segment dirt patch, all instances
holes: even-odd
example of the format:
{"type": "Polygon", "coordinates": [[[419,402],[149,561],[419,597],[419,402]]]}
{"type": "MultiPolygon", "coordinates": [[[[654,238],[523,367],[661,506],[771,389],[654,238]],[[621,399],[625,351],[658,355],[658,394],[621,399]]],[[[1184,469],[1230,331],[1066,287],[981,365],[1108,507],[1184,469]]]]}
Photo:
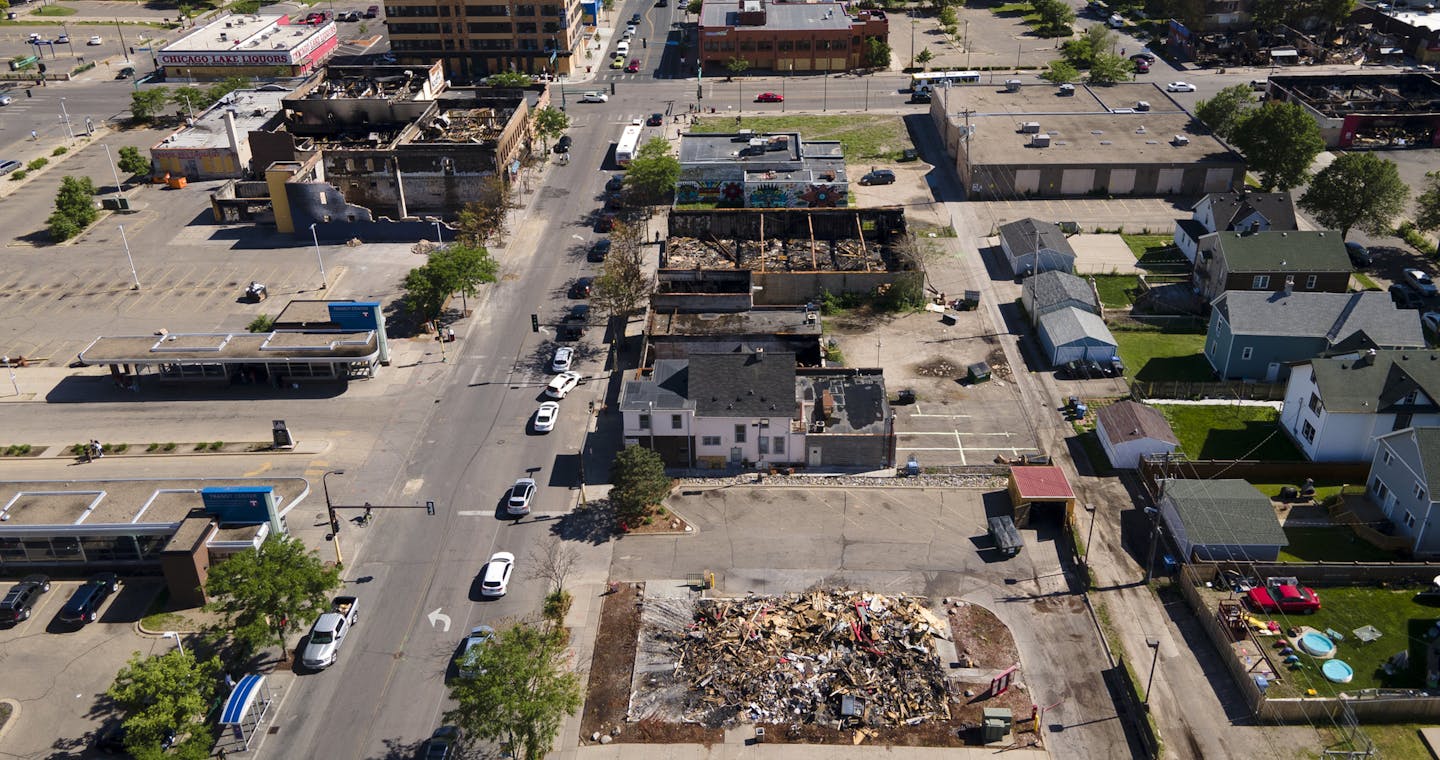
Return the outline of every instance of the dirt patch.
{"type": "Polygon", "coordinates": [[[912,370],[917,376],[926,377],[949,378],[961,375],[963,371],[959,364],[950,359],[942,357],[932,357],[912,366],[912,370]]]}
{"type": "Polygon", "coordinates": [[[680,516],[672,512],[668,512],[664,516],[657,514],[652,516],[648,524],[643,523],[635,526],[628,526],[624,532],[630,535],[685,534],[689,528],[688,523],[680,516]]]}
{"type": "Polygon", "coordinates": [[[951,609],[948,617],[958,657],[964,662],[968,662],[967,667],[1000,670],[1020,662],[1018,650],[1008,629],[992,612],[978,605],[961,602],[951,609]]]}
{"type": "Polygon", "coordinates": [[[696,743],[708,746],[723,741],[723,731],[694,724],[667,723],[649,719],[627,724],[631,680],[640,628],[637,584],[619,584],[617,592],[606,596],[602,606],[600,622],[595,642],[582,718],[580,740],[589,744],[595,734],[610,735],[615,742],[638,743],[696,743]]]}
{"type": "Polygon", "coordinates": [[[825,326],[827,332],[846,334],[861,334],[869,332],[878,326],[887,325],[895,319],[895,314],[879,312],[867,303],[860,306],[847,310],[835,316],[826,319],[825,326]]]}

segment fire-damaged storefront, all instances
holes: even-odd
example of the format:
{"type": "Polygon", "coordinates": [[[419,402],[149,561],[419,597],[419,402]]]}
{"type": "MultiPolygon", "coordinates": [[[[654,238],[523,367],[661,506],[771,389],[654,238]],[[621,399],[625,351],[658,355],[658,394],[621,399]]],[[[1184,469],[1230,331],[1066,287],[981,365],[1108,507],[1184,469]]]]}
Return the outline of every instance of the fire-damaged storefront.
{"type": "Polygon", "coordinates": [[[1316,121],[1328,148],[1385,149],[1419,147],[1440,147],[1440,81],[1434,73],[1407,73],[1339,76],[1331,75],[1271,77],[1269,84],[1269,96],[1275,100],[1299,103],[1316,121]]]}

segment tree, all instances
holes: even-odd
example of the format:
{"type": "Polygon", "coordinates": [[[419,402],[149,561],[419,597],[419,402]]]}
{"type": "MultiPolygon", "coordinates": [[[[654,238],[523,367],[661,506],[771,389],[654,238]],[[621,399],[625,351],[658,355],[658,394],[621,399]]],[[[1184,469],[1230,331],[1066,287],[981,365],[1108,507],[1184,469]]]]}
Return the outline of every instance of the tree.
{"type": "Polygon", "coordinates": [[[50,236],[57,242],[66,240],[77,235],[98,218],[98,211],[95,207],[94,196],[96,191],[93,181],[87,177],[67,176],[63,178],[55,200],[55,209],[47,220],[50,236]]]}
{"type": "Polygon", "coordinates": [[[579,558],[578,552],[571,546],[566,544],[557,536],[552,536],[532,547],[529,556],[530,578],[546,580],[552,593],[562,591],[567,580],[579,558]]]}
{"type": "Polygon", "coordinates": [[[703,0],[689,0],[686,6],[686,12],[689,14],[698,16],[701,12],[703,5],[703,0]]]}
{"type": "Polygon", "coordinates": [[[1309,168],[1315,158],[1325,147],[1316,123],[1298,104],[1270,101],[1246,114],[1234,130],[1231,141],[1245,156],[1251,170],[1259,173],[1262,189],[1269,190],[1278,186],[1282,190],[1288,190],[1304,182],[1309,177],[1309,168]]]}
{"type": "Polygon", "coordinates": [[[1440,171],[1433,171],[1426,174],[1423,189],[1417,198],[1415,227],[1422,232],[1432,232],[1440,228],[1440,171]]]}
{"type": "Polygon", "coordinates": [[[1062,46],[1062,52],[1066,60],[1079,69],[1085,69],[1090,68],[1098,55],[1110,50],[1113,46],[1114,35],[1104,25],[1095,24],[1086,28],[1084,34],[1079,38],[1066,41],[1062,46]]]}
{"type": "Polygon", "coordinates": [[[141,155],[138,148],[131,146],[124,146],[119,149],[118,169],[130,175],[148,174],[151,169],[150,160],[141,155]]]}
{"type": "Polygon", "coordinates": [[[202,111],[211,104],[207,91],[194,86],[187,85],[175,89],[170,92],[170,102],[182,109],[180,113],[181,117],[197,112],[202,111]]]}
{"type": "Polygon", "coordinates": [[[626,171],[624,182],[624,189],[627,201],[635,205],[652,206],[666,203],[672,198],[681,170],[680,162],[671,152],[670,144],[664,138],[654,137],[640,146],[626,171]]]}
{"type": "Polygon", "coordinates": [[[938,20],[941,26],[949,27],[957,25],[958,17],[953,7],[946,5],[938,10],[938,20]]]}
{"type": "Polygon", "coordinates": [[[1195,112],[1196,117],[1222,139],[1230,139],[1239,123],[1249,109],[1254,103],[1253,94],[1249,85],[1234,85],[1223,89],[1213,98],[1201,101],[1197,104],[1195,112]]]}
{"type": "Polygon", "coordinates": [[[245,77],[231,76],[215,82],[205,90],[208,101],[207,106],[219,101],[235,90],[246,89],[252,86],[251,80],[245,77]]]}
{"type": "Polygon", "coordinates": [[[1079,71],[1071,64],[1062,60],[1057,60],[1051,62],[1047,71],[1040,75],[1045,80],[1056,84],[1061,84],[1073,82],[1079,77],[1079,71]]]}
{"type": "Polygon", "coordinates": [[[10,3],[6,0],[0,0],[0,11],[6,10],[10,7],[10,3]]]}
{"type": "Polygon", "coordinates": [[[169,93],[165,89],[153,88],[151,89],[133,91],[131,95],[132,100],[130,109],[133,117],[136,121],[145,122],[151,120],[161,112],[170,99],[169,93]]]}
{"type": "Polygon", "coordinates": [[[549,140],[560,136],[570,127],[570,119],[565,112],[552,106],[546,106],[535,111],[532,116],[534,129],[542,139],[547,150],[549,146],[549,140]]]}
{"type": "Polygon", "coordinates": [[[726,68],[730,73],[730,79],[734,76],[744,74],[750,67],[750,63],[745,59],[741,57],[731,57],[726,64],[726,68]]]}
{"type": "Polygon", "coordinates": [[[1409,189],[1400,178],[1396,164],[1373,153],[1342,153],[1334,162],[1316,174],[1298,204],[1325,227],[1339,230],[1342,237],[1348,236],[1350,230],[1356,227],[1372,235],[1388,234],[1393,219],[1401,213],[1409,194],[1409,189]]]}
{"type": "Polygon", "coordinates": [[[483,176],[477,183],[475,201],[467,203],[457,216],[457,224],[461,240],[471,246],[481,246],[493,242],[497,245],[503,245],[508,228],[509,211],[519,207],[512,200],[508,183],[499,173],[483,176]]]}
{"type": "Polygon", "coordinates": [[[1101,53],[1096,55],[1092,61],[1088,74],[1088,81],[1092,84],[1110,84],[1132,80],[1134,66],[1132,62],[1123,56],[1109,53],[1101,53]]]}
{"type": "Polygon", "coordinates": [[[891,46],[883,39],[878,37],[871,37],[866,40],[866,46],[864,56],[864,63],[866,67],[874,69],[888,69],[891,62],[892,54],[891,46]]]}
{"type": "Polygon", "coordinates": [[[470,737],[502,744],[511,756],[523,760],[540,760],[549,752],[564,719],[581,705],[581,682],[578,674],[566,670],[566,646],[562,629],[524,625],[513,625],[498,631],[485,645],[471,648],[462,661],[463,670],[474,675],[453,679],[449,697],[458,704],[444,714],[445,721],[458,726],[470,737]]]}
{"type": "Polygon", "coordinates": [[[484,247],[472,246],[457,242],[432,253],[428,266],[438,267],[443,273],[449,292],[458,292],[462,294],[462,308],[468,311],[468,298],[477,295],[479,285],[497,281],[498,264],[484,247]]]}
{"type": "Polygon", "coordinates": [[[501,72],[490,76],[485,80],[485,84],[490,87],[521,88],[529,87],[533,82],[532,76],[524,73],[511,71],[509,72],[501,72]]]}
{"type": "Polygon", "coordinates": [[[412,268],[402,281],[402,288],[405,292],[403,299],[408,309],[419,319],[427,322],[438,318],[446,301],[454,291],[450,287],[451,282],[444,271],[427,263],[420,267],[412,268]]]}
{"type": "Polygon", "coordinates": [[[1073,23],[1076,18],[1075,10],[1068,4],[1059,0],[1032,0],[1032,5],[1039,15],[1039,22],[1036,28],[1037,35],[1045,38],[1068,37],[1073,34],[1073,23]]]}
{"type": "Polygon", "coordinates": [[[928,47],[923,47],[915,57],[915,61],[923,67],[928,68],[927,64],[934,59],[934,55],[928,47]]]}
{"type": "Polygon", "coordinates": [[[641,307],[655,290],[655,282],[645,263],[643,252],[644,224],[617,222],[611,234],[612,248],[605,258],[600,275],[596,278],[590,300],[596,309],[612,317],[627,317],[641,307]]]}
{"type": "Polygon", "coordinates": [[[222,666],[218,656],[198,662],[190,652],[175,650],[159,656],[145,657],[136,651],[105,693],[127,713],[124,721],[126,751],[139,760],[155,760],[168,755],[162,747],[166,737],[173,737],[179,742],[172,754],[184,758],[209,758],[214,738],[204,721],[216,693],[222,666]]]}
{"type": "Polygon", "coordinates": [[[615,458],[612,465],[612,488],[609,494],[609,501],[621,526],[639,522],[648,516],[652,507],[659,504],[669,495],[673,482],[665,473],[663,461],[658,453],[638,445],[631,445],[622,450],[615,458]]]}
{"type": "Polygon", "coordinates": [[[325,564],[299,540],[291,536],[272,534],[255,550],[240,552],[210,568],[204,591],[211,602],[205,605],[205,610],[220,613],[223,622],[219,629],[227,632],[246,647],[254,649],[272,645],[280,646],[282,659],[286,658],[286,635],[302,631],[330,607],[330,593],[342,586],[339,568],[325,564]]]}

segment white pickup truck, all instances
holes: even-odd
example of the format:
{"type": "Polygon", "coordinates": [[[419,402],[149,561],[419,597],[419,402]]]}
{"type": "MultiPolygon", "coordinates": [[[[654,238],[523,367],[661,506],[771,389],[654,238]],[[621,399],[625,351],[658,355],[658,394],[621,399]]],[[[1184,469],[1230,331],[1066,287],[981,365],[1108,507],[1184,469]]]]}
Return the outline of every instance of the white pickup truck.
{"type": "Polygon", "coordinates": [[[305,667],[318,670],[326,668],[335,662],[340,647],[349,631],[358,621],[358,603],[355,596],[341,596],[334,600],[331,611],[322,614],[313,625],[301,657],[301,664],[305,667]]]}

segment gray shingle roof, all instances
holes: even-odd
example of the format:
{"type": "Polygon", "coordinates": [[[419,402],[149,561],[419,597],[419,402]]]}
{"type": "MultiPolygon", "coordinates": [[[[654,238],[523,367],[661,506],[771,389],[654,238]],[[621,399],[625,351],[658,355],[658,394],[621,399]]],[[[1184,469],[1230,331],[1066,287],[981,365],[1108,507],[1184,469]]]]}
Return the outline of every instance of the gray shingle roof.
{"type": "Polygon", "coordinates": [[[1112,346],[1118,345],[1100,316],[1071,307],[1054,311],[1042,316],[1039,322],[1039,328],[1047,334],[1052,345],[1061,346],[1087,338],[1112,346]]]}
{"type": "Polygon", "coordinates": [[[1382,292],[1338,293],[1296,292],[1286,295],[1281,292],[1227,291],[1214,301],[1214,308],[1220,311],[1235,334],[1327,338],[1330,344],[1369,345],[1362,341],[1357,342],[1357,333],[1362,333],[1375,346],[1387,348],[1424,348],[1426,343],[1415,311],[1398,309],[1388,295],[1382,292]]]}
{"type": "Polygon", "coordinates": [[[1022,255],[1046,248],[1074,257],[1075,253],[1063,233],[1057,225],[1032,218],[1027,218],[1000,226],[999,233],[1004,240],[1009,251],[1016,255],[1022,255]]]}
{"type": "Polygon", "coordinates": [[[1172,480],[1165,481],[1165,497],[1173,502],[1187,538],[1196,545],[1287,546],[1288,541],[1269,499],[1244,480],[1236,479],[1201,480],[1172,480]]]}
{"type": "Polygon", "coordinates": [[[741,417],[790,416],[795,410],[796,377],[795,354],[783,352],[758,353],[692,354],[689,359],[689,394],[699,416],[726,417],[741,417]]]}
{"type": "MultiPolygon", "coordinates": [[[[1440,499],[1440,427],[1419,427],[1411,429],[1403,429],[1379,437],[1383,439],[1390,439],[1407,436],[1413,436],[1420,461],[1405,463],[1412,469],[1418,467],[1425,480],[1430,499],[1440,499]]],[[[1408,451],[1406,447],[1400,446],[1397,451],[1403,452],[1408,451]]]]}
{"type": "Polygon", "coordinates": [[[1362,356],[1357,359],[1318,359],[1311,362],[1316,384],[1325,408],[1328,412],[1351,413],[1427,412],[1436,410],[1434,404],[1406,405],[1401,403],[1411,391],[1419,390],[1433,402],[1440,398],[1440,352],[1420,350],[1379,351],[1373,356],[1362,356]]]}
{"type": "Polygon", "coordinates": [[[1213,217],[1217,226],[1217,231],[1230,229],[1233,224],[1254,212],[1258,213],[1268,221],[1271,230],[1296,230],[1297,226],[1294,205],[1288,192],[1265,193],[1247,192],[1226,192],[1209,194],[1213,217]]]}
{"type": "Polygon", "coordinates": [[[621,397],[621,409],[633,411],[652,408],[658,410],[680,410],[693,406],[687,397],[688,389],[688,375],[686,360],[665,359],[655,361],[650,379],[624,381],[621,397]]]}
{"type": "Polygon", "coordinates": [[[1048,307],[1074,299],[1094,307],[1098,312],[1099,306],[1092,289],[1084,279],[1068,273],[1057,271],[1046,271],[1028,278],[1024,281],[1022,289],[1037,312],[1043,311],[1048,307]]]}
{"type": "Polygon", "coordinates": [[[1151,407],[1129,400],[1125,400],[1101,408],[1096,415],[1102,423],[1107,437],[1112,444],[1119,444],[1131,441],[1146,439],[1154,439],[1178,445],[1178,439],[1163,414],[1151,407]]]}
{"type": "Polygon", "coordinates": [[[1261,272],[1289,272],[1302,273],[1325,272],[1351,272],[1352,268],[1340,233],[1332,231],[1264,231],[1251,234],[1236,232],[1216,232],[1201,239],[1200,251],[1213,251],[1215,256],[1223,258],[1230,273],[1261,272]]]}

